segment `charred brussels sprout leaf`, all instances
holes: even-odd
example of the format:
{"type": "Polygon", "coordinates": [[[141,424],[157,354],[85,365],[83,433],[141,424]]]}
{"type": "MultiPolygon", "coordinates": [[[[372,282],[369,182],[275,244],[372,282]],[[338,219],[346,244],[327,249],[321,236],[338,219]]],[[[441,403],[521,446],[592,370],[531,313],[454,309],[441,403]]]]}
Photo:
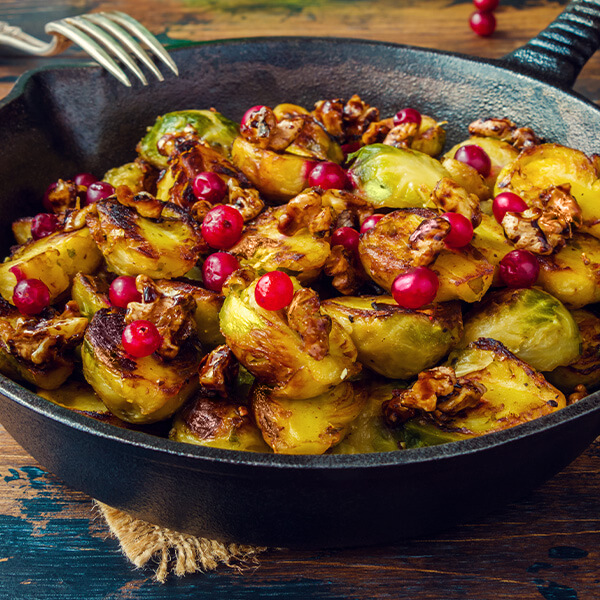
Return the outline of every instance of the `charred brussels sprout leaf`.
{"type": "Polygon", "coordinates": [[[369,297],[345,297],[328,300],[323,303],[322,310],[339,323],[350,335],[357,348],[359,361],[377,373],[393,379],[406,379],[438,363],[460,339],[462,331],[462,322],[460,306],[456,303],[435,304],[431,307],[418,310],[409,310],[401,307],[389,296],[369,297]]]}
{"type": "Polygon", "coordinates": [[[176,358],[171,360],[161,359],[156,353],[142,358],[131,357],[124,350],[121,344],[122,333],[125,326],[124,311],[117,309],[102,309],[95,314],[87,329],[82,350],[83,374],[110,411],[122,420],[132,423],[151,423],[170,417],[183,403],[198,386],[197,371],[200,358],[198,350],[192,343],[187,343],[180,351],[176,358]]]}
{"type": "Polygon", "coordinates": [[[556,411],[566,406],[566,399],[561,392],[545,380],[543,376],[509,351],[498,341],[487,339],[480,339],[462,350],[452,353],[449,361],[456,371],[456,375],[485,386],[486,390],[477,406],[464,410],[453,416],[445,415],[443,419],[428,418],[422,416],[409,421],[404,426],[406,447],[414,447],[439,444],[502,430],[556,411]]]}
{"type": "Polygon", "coordinates": [[[232,144],[239,131],[239,125],[217,112],[206,110],[186,110],[168,113],[160,116],[138,144],[138,152],[141,157],[156,167],[164,170],[167,166],[168,158],[159,153],[157,145],[163,136],[182,133],[187,129],[191,129],[197,134],[199,138],[222,152],[226,155],[230,155],[232,144]]]}
{"type": "Polygon", "coordinates": [[[360,415],[367,398],[362,394],[355,394],[352,384],[345,382],[313,398],[300,400],[276,397],[268,387],[258,386],[254,389],[251,400],[254,417],[266,441],[276,454],[322,454],[330,448],[339,443],[346,433],[351,423],[360,415]]]}
{"type": "Polygon", "coordinates": [[[577,360],[581,351],[581,337],[573,317],[560,301],[548,293],[538,289],[506,289],[492,293],[481,305],[473,309],[466,318],[463,341],[465,345],[480,338],[491,338],[500,341],[514,354],[537,370],[548,371],[562,365],[567,365],[577,360]]]}
{"type": "Polygon", "coordinates": [[[358,193],[377,207],[403,208],[427,206],[432,192],[438,182],[449,174],[439,162],[430,156],[412,149],[398,148],[381,144],[373,144],[362,148],[351,156],[353,162],[350,172],[358,193]]]}
{"type": "Polygon", "coordinates": [[[99,276],[93,276],[80,273],[74,277],[71,293],[73,300],[77,303],[80,313],[89,319],[101,308],[108,308],[111,306],[108,295],[109,289],[109,284],[105,277],[99,276]]]}

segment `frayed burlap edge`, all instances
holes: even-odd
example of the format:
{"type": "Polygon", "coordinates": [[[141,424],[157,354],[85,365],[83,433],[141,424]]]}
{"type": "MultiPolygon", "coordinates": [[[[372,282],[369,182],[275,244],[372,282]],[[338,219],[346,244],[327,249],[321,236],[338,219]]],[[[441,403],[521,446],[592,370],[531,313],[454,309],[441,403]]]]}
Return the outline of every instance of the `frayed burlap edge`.
{"type": "Polygon", "coordinates": [[[221,564],[240,572],[244,570],[258,565],[258,555],[267,548],[235,544],[225,544],[217,541],[181,533],[154,525],[132,517],[128,514],[97,501],[96,505],[108,525],[111,532],[118,541],[125,556],[138,568],[147,566],[150,561],[157,561],[154,569],[155,579],[164,583],[170,573],[182,576],[200,571],[204,572],[214,570],[221,564]]]}

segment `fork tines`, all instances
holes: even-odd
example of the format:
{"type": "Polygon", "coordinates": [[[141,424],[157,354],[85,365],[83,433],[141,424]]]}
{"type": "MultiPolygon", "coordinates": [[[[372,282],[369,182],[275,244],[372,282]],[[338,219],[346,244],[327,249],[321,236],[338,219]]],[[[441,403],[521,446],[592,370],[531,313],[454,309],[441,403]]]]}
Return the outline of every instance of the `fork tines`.
{"type": "Polygon", "coordinates": [[[53,22],[46,24],[46,32],[50,34],[57,33],[77,44],[122,83],[127,86],[131,86],[129,79],[119,64],[114,60],[113,56],[124,66],[128,68],[145,86],[149,83],[135,59],[148,68],[160,82],[164,77],[148,53],[153,54],[178,76],[178,68],[164,48],[146,28],[127,14],[115,11],[82,15],[53,22]]]}

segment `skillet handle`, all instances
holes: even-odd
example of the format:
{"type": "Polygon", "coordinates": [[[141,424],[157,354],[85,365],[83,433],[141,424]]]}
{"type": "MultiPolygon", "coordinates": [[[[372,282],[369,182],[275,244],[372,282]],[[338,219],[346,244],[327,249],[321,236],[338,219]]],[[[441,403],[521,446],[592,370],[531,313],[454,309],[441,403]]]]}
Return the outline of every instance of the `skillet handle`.
{"type": "Polygon", "coordinates": [[[500,60],[501,65],[561,87],[571,88],[584,65],[600,46],[600,0],[572,0],[556,20],[525,45],[517,49],[500,60]]]}

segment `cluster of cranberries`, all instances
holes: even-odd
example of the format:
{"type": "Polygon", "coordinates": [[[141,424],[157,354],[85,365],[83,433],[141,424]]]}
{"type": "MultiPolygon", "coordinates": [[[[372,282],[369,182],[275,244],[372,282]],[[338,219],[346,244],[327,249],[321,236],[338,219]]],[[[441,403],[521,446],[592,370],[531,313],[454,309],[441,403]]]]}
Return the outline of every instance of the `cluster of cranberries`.
{"type": "Polygon", "coordinates": [[[493,11],[499,6],[499,0],[473,0],[476,11],[471,14],[469,21],[471,29],[478,35],[484,37],[492,35],[496,28],[496,19],[493,11]]]}

